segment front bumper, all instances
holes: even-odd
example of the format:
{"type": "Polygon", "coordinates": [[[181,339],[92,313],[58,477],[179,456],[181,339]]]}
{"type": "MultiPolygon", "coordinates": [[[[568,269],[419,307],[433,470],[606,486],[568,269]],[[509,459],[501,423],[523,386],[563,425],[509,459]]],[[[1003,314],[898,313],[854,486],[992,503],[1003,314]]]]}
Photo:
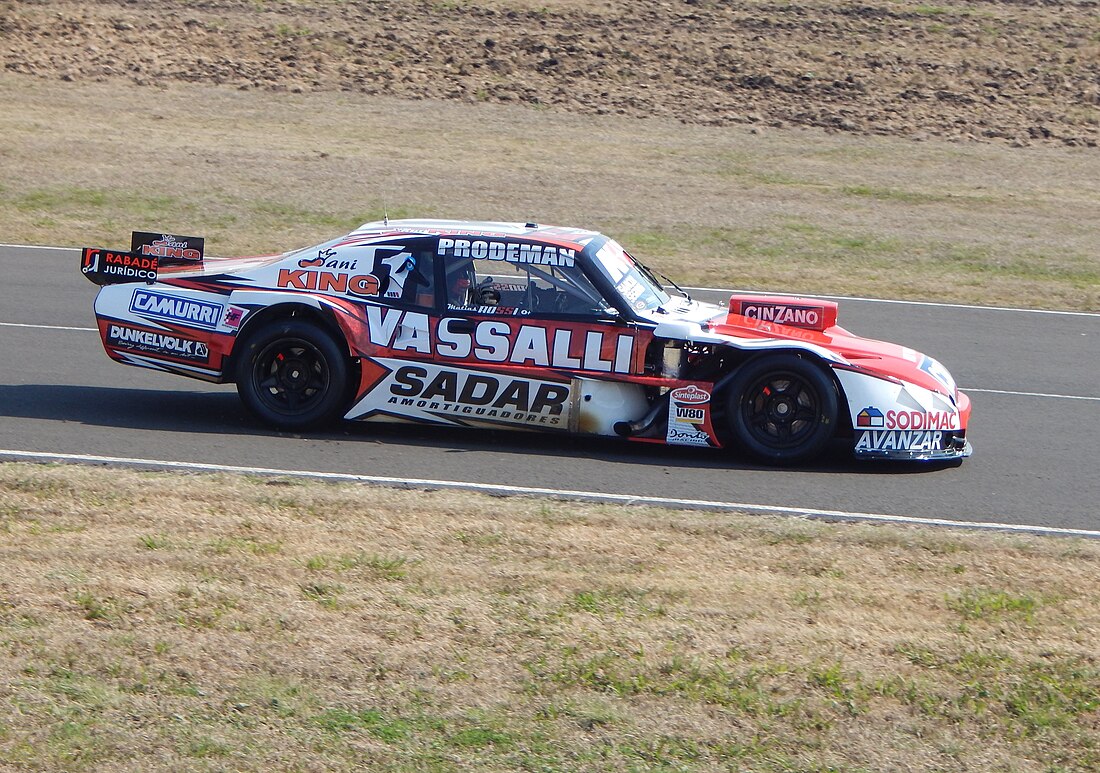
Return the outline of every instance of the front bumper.
{"type": "Polygon", "coordinates": [[[862,459],[883,459],[907,461],[945,461],[969,457],[973,450],[965,435],[965,430],[945,431],[924,430],[914,431],[892,430],[865,430],[855,432],[854,455],[862,459]]]}

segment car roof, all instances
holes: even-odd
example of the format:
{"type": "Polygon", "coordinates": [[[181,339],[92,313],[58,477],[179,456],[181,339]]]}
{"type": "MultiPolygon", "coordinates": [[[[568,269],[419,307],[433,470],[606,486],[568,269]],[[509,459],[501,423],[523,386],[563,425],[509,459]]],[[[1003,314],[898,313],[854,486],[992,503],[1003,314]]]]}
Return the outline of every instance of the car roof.
{"type": "Polygon", "coordinates": [[[436,219],[398,219],[365,223],[347,236],[354,237],[401,233],[448,236],[491,237],[501,238],[516,237],[562,245],[568,244],[579,250],[593,238],[599,236],[597,232],[583,229],[540,224],[531,222],[525,223],[436,219]]]}

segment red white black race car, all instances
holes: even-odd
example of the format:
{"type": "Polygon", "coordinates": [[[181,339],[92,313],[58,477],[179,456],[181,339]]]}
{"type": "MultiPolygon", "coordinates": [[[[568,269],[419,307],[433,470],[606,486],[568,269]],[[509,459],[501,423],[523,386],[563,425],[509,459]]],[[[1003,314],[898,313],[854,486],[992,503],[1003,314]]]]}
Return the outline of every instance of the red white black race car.
{"type": "Polygon", "coordinates": [[[816,456],[832,441],[845,442],[857,457],[951,461],[972,453],[965,436],[971,405],[942,364],[911,349],[854,335],[837,325],[837,304],[825,300],[734,294],[726,308],[668,292],[650,271],[605,235],[585,230],[515,223],[405,220],[369,223],[340,238],[275,256],[234,259],[204,259],[202,239],[136,231],[129,252],[87,247],[82,253],[82,271],[101,287],[94,306],[106,353],[116,361],[216,382],[234,382],[247,409],[276,428],[300,430],[344,419],[529,429],[609,436],[674,445],[740,448],[764,462],[794,462],[816,456]]]}

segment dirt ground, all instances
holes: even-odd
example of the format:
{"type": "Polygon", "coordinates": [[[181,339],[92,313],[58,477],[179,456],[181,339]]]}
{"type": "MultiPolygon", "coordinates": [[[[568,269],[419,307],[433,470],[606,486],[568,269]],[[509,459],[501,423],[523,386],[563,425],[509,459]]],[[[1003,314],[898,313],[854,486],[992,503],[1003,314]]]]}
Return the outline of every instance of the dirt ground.
{"type": "Polygon", "coordinates": [[[6,71],[50,79],[165,85],[178,81],[214,83],[270,91],[335,91],[482,102],[523,103],[582,113],[661,117],[705,125],[813,126],[850,133],[997,141],[1015,145],[1043,143],[1095,146],[1100,138],[1100,14],[1096,0],[973,2],[937,5],[871,0],[856,4],[834,0],[782,3],[765,0],[415,0],[364,2],[329,0],[98,0],[90,3],[59,0],[0,1],[0,62],[6,71]]]}

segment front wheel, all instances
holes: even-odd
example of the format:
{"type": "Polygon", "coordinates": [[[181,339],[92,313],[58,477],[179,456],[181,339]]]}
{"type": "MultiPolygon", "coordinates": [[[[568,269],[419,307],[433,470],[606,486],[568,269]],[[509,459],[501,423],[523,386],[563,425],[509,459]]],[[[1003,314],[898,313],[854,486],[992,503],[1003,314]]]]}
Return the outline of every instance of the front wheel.
{"type": "Polygon", "coordinates": [[[298,430],[320,427],[333,421],[341,415],[346,407],[349,383],[348,358],[329,334],[313,323],[296,319],[274,321],[258,329],[237,345],[242,347],[237,359],[236,378],[238,392],[243,403],[250,412],[264,422],[283,429],[298,430]]]}
{"type": "Polygon", "coordinates": [[[783,464],[807,460],[819,454],[835,432],[838,408],[837,388],[827,374],[810,362],[793,355],[780,354],[766,356],[748,363],[733,378],[726,393],[726,412],[731,430],[739,444],[751,455],[765,462],[783,464]]]}

